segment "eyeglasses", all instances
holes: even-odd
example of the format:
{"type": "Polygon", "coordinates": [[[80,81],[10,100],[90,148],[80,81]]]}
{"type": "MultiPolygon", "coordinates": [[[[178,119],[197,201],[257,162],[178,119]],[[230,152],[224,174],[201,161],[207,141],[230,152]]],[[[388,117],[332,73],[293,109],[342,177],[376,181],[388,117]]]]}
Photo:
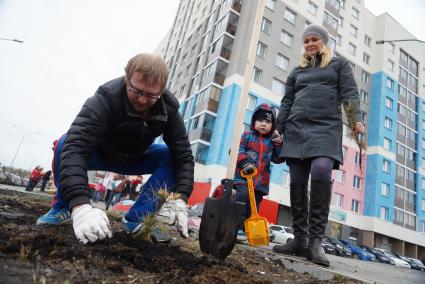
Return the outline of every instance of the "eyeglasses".
{"type": "Polygon", "coordinates": [[[139,89],[137,89],[131,84],[130,80],[126,80],[127,82],[127,86],[129,91],[138,96],[143,96],[153,100],[156,100],[160,98],[161,96],[161,94],[153,94],[143,91],[139,89]]]}

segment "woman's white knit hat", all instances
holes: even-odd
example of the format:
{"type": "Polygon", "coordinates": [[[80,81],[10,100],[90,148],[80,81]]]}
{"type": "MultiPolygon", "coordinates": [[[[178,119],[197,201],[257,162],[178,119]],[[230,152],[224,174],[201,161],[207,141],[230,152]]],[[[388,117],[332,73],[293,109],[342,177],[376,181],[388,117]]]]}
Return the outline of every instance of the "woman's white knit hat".
{"type": "Polygon", "coordinates": [[[323,27],[319,25],[313,24],[311,24],[306,26],[302,34],[302,39],[303,41],[306,36],[313,35],[318,36],[323,42],[326,45],[329,39],[329,34],[327,30],[323,27]]]}

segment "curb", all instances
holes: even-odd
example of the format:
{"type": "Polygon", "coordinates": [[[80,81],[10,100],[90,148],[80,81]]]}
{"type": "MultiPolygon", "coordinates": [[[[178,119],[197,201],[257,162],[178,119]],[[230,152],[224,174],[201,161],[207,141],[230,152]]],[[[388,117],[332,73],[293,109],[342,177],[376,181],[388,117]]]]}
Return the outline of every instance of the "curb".
{"type": "Polygon", "coordinates": [[[323,267],[306,261],[302,258],[288,256],[274,253],[264,249],[263,248],[244,246],[248,250],[253,251],[265,258],[267,258],[271,261],[277,263],[286,269],[292,271],[297,272],[302,274],[307,273],[320,280],[328,281],[333,280],[341,280],[341,278],[344,278],[370,284],[375,283],[364,279],[358,278],[352,275],[345,273],[337,272],[331,268],[323,267]]]}

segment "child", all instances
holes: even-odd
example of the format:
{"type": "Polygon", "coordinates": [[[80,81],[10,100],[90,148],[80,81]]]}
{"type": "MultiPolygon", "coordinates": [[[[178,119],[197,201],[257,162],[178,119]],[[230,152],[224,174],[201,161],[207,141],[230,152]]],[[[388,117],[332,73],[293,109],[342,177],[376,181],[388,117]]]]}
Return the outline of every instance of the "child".
{"type": "Polygon", "coordinates": [[[237,241],[246,241],[246,236],[244,230],[244,223],[245,219],[249,218],[251,214],[247,183],[245,178],[240,175],[241,169],[245,174],[249,174],[254,171],[254,167],[257,168],[257,175],[253,177],[253,182],[257,209],[259,207],[263,197],[269,193],[270,173],[271,172],[270,165],[271,161],[278,162],[278,158],[282,144],[282,138],[275,130],[275,123],[276,117],[275,112],[268,104],[262,104],[255,109],[252,117],[250,130],[242,134],[236,168],[234,178],[234,186],[236,190],[236,201],[245,203],[245,207],[242,214],[242,218],[239,225],[237,237],[237,241]]]}

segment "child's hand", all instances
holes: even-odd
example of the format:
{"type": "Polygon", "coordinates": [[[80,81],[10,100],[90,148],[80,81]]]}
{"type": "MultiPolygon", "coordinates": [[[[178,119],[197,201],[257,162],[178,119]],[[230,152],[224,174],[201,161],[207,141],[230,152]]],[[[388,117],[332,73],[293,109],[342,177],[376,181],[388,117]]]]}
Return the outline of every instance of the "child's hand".
{"type": "Polygon", "coordinates": [[[275,146],[281,146],[283,144],[283,140],[281,135],[280,134],[277,130],[275,130],[272,136],[272,142],[273,142],[275,146]]]}
{"type": "Polygon", "coordinates": [[[251,174],[253,173],[255,168],[254,165],[253,165],[249,163],[245,165],[242,169],[243,173],[247,175],[251,174]]]}

